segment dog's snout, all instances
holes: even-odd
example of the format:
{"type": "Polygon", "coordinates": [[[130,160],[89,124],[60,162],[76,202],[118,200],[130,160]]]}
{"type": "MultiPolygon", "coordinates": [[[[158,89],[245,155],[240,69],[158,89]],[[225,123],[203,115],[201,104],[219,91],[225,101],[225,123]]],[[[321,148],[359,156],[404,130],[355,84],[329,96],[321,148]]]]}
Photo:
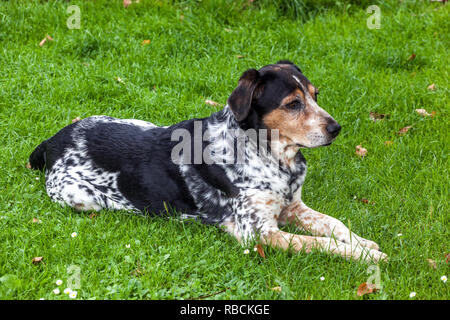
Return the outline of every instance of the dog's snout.
{"type": "Polygon", "coordinates": [[[334,121],[330,121],[326,127],[327,132],[332,136],[334,137],[338,135],[341,129],[341,127],[337,122],[333,120],[334,121]]]}

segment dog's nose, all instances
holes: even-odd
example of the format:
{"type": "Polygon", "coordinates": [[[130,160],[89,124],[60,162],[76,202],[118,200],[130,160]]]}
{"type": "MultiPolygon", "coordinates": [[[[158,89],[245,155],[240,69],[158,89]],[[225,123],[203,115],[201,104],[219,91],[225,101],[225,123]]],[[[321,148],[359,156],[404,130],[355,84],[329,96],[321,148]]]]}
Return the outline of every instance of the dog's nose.
{"type": "Polygon", "coordinates": [[[334,137],[338,135],[341,129],[341,126],[335,121],[331,121],[326,127],[327,132],[332,136],[334,137]]]}

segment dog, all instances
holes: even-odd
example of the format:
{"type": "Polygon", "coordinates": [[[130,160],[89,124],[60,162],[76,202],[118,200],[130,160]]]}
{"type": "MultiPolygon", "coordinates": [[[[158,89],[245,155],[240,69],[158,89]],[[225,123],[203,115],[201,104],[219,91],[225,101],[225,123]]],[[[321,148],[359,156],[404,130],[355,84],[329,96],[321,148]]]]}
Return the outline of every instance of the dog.
{"type": "Polygon", "coordinates": [[[242,244],[254,241],[277,248],[306,252],[317,250],[359,260],[376,262],[388,259],[375,242],[363,238],[352,232],[339,220],[311,209],[301,201],[301,192],[306,173],[306,160],[299,149],[331,145],[342,128],[317,102],[318,90],[303,74],[299,67],[290,61],[282,60],[257,70],[251,68],[243,73],[223,109],[206,118],[186,120],[172,126],[162,127],[140,120],[126,120],[103,116],[92,116],[67,126],[38,146],[30,156],[29,161],[33,169],[45,170],[47,192],[52,200],[80,211],[111,209],[157,214],[179,214],[182,219],[193,218],[207,224],[216,225],[232,235],[242,244]],[[312,235],[291,234],[279,228],[288,222],[312,235]],[[181,144],[180,137],[191,136],[195,138],[181,144]],[[236,141],[243,136],[243,143],[236,148],[236,141]],[[256,137],[246,134],[241,132],[257,132],[256,137]]]}

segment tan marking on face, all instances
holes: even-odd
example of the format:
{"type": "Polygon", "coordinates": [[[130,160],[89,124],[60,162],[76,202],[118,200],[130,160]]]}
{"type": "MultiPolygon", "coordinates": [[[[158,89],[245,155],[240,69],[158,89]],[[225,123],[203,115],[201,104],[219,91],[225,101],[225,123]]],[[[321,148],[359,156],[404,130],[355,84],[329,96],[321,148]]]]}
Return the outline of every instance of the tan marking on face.
{"type": "Polygon", "coordinates": [[[320,108],[310,95],[310,89],[315,95],[316,89],[314,86],[310,85],[308,90],[304,92],[297,88],[287,96],[283,98],[279,106],[271,112],[263,117],[264,124],[271,130],[278,130],[280,142],[285,145],[290,146],[298,144],[304,147],[314,147],[322,145],[329,141],[329,135],[326,130],[327,123],[327,119],[331,118],[327,112],[320,108]],[[296,100],[302,101],[304,107],[300,108],[291,108],[287,105],[296,100]]]}

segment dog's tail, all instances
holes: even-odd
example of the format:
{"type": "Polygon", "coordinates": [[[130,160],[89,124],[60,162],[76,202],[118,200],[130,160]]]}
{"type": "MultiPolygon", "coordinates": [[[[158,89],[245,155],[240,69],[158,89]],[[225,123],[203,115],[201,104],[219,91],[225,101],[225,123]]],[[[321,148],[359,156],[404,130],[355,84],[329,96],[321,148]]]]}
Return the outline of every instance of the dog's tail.
{"type": "Polygon", "coordinates": [[[31,154],[29,158],[29,162],[31,166],[32,169],[43,170],[46,164],[47,139],[38,146],[36,148],[31,154]]]}

